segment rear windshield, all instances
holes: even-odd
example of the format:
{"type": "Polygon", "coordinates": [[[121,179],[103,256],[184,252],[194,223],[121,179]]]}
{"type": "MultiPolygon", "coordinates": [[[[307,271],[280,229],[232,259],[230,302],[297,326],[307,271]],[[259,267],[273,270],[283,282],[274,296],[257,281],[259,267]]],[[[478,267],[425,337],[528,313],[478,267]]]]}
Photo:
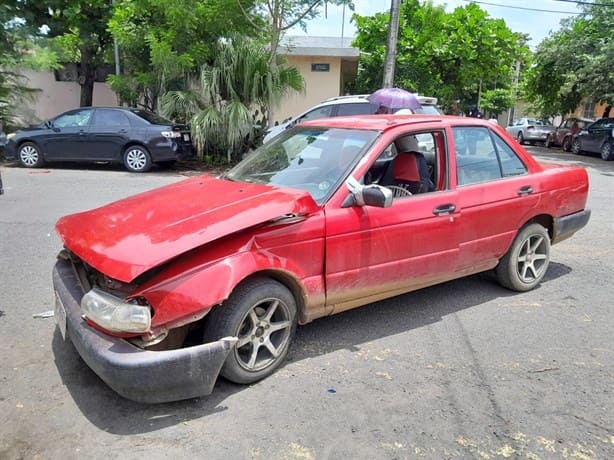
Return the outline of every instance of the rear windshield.
{"type": "Polygon", "coordinates": [[[131,112],[143,119],[152,124],[163,125],[172,125],[172,122],[156,114],[146,110],[136,109],[131,112]]]}

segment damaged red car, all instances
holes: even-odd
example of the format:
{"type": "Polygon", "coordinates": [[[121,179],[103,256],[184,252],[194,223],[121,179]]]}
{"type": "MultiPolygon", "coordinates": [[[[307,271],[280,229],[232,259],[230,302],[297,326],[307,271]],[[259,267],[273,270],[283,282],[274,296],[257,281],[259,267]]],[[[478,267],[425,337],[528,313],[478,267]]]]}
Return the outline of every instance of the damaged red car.
{"type": "Polygon", "coordinates": [[[569,237],[588,223],[590,212],[586,207],[589,184],[584,168],[539,163],[500,127],[479,119],[418,115],[379,115],[315,120],[295,126],[262,147],[221,177],[202,175],[91,210],[61,218],[56,227],[64,245],[53,271],[56,322],[63,337],[70,339],[85,362],[116,392],[134,401],[162,402],[210,394],[219,375],[235,383],[250,384],[270,375],[281,365],[291,344],[296,325],[410,291],[479,272],[493,269],[502,287],[523,292],[538,286],[548,268],[552,245],[569,237]]]}

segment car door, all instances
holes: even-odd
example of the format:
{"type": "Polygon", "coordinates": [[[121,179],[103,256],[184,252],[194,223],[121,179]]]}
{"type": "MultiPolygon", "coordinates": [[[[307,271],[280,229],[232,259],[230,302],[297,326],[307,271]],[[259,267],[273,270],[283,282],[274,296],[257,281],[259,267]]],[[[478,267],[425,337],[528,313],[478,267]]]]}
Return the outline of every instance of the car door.
{"type": "Polygon", "coordinates": [[[588,127],[586,136],[583,137],[582,142],[582,149],[592,152],[599,152],[604,141],[609,135],[612,128],[612,119],[604,119],[606,118],[597,121],[588,127]]]}
{"type": "Polygon", "coordinates": [[[92,108],[84,108],[67,112],[55,118],[51,123],[51,128],[47,135],[39,142],[47,160],[75,160],[80,159],[83,155],[83,142],[86,138],[88,128],[90,119],[93,112],[92,108]]]}
{"type": "Polygon", "coordinates": [[[456,184],[462,224],[459,239],[459,270],[473,273],[479,269],[484,270],[494,267],[509,245],[519,228],[527,219],[532,210],[539,202],[539,185],[511,146],[493,130],[482,126],[457,126],[451,128],[454,141],[456,184]]]}
{"type": "MultiPolygon", "coordinates": [[[[331,200],[326,207],[326,260],[325,275],[328,305],[335,313],[358,305],[450,279],[457,268],[459,215],[456,192],[444,186],[435,191],[394,199],[390,207],[351,206],[345,207],[338,201],[331,200]]],[[[393,156],[389,148],[379,148],[379,159],[393,156]]],[[[446,160],[442,135],[437,158],[446,160]]],[[[370,177],[370,171],[357,171],[354,177],[370,177]]],[[[345,197],[350,193],[343,184],[340,193],[345,197]]],[[[438,167],[444,175],[445,166],[438,167]]]]}
{"type": "Polygon", "coordinates": [[[94,113],[86,141],[88,154],[92,160],[107,161],[120,160],[125,145],[130,139],[131,126],[128,118],[125,113],[121,110],[110,108],[97,108],[94,113]]]}

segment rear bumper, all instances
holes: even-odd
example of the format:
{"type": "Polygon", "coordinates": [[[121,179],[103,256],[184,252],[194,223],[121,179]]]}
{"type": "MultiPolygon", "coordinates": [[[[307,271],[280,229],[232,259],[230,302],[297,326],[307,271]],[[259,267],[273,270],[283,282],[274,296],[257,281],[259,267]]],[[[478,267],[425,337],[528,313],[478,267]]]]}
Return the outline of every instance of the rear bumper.
{"type": "Polygon", "coordinates": [[[66,313],[66,333],[82,358],[93,371],[110,387],[125,398],[140,402],[155,403],[173,401],[211,394],[222,365],[238,339],[233,337],[225,338],[215,342],[181,349],[166,351],[148,351],[136,347],[125,340],[109,336],[90,327],[81,317],[80,301],[83,293],[70,263],[63,260],[58,260],[53,270],[53,281],[56,298],[56,302],[60,302],[66,313]]]}
{"type": "Polygon", "coordinates": [[[565,216],[554,219],[552,244],[558,243],[572,236],[576,232],[585,226],[588,222],[590,217],[591,211],[587,209],[565,216]]]}

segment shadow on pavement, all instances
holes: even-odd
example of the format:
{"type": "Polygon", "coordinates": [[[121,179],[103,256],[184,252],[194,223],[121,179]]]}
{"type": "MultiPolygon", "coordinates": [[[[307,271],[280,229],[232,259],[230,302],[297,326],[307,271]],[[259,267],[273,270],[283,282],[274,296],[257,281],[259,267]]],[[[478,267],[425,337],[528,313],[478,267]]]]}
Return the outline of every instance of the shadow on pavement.
{"type": "MultiPolygon", "coordinates": [[[[423,327],[440,321],[446,316],[497,299],[513,297],[519,294],[502,288],[497,284],[493,272],[485,272],[385,300],[329,317],[320,319],[299,328],[285,365],[334,352],[342,349],[358,353],[361,344],[423,327]]],[[[126,435],[151,432],[225,411],[224,401],[235,393],[246,390],[248,386],[236,385],[219,378],[211,395],[177,402],[152,405],[133,402],[120,396],[113,391],[83,362],[70,342],[65,342],[56,328],[52,344],[56,365],[63,382],[81,411],[90,422],[102,430],[115,434],[126,435]]],[[[572,271],[570,267],[552,262],[543,283],[565,276],[572,271]]]]}

